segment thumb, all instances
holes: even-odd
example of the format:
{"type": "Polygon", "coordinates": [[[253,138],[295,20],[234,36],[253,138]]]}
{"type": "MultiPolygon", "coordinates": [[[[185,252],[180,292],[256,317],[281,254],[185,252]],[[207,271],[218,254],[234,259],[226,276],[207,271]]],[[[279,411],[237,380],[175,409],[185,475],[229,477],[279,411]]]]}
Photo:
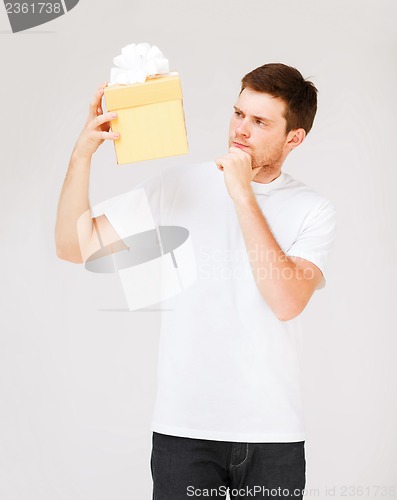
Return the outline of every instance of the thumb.
{"type": "Polygon", "coordinates": [[[257,167],[253,169],[252,170],[252,179],[254,178],[261,169],[262,167],[260,166],[258,167],[257,167]]]}

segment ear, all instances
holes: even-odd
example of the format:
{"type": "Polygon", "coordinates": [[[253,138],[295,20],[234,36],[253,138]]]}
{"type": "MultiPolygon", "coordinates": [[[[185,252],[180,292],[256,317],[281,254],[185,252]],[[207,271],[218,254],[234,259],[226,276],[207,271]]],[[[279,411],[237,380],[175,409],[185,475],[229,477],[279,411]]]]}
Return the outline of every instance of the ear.
{"type": "Polygon", "coordinates": [[[290,131],[287,136],[287,143],[290,147],[292,149],[298,146],[302,143],[306,136],[306,131],[302,128],[298,128],[300,129],[295,129],[290,131]]]}

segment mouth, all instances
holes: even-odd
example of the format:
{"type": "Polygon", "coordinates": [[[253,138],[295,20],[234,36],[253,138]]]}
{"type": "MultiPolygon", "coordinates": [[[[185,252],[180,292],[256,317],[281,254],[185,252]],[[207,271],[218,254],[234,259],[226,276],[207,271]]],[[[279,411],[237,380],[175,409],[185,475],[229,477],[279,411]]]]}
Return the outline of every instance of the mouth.
{"type": "Polygon", "coordinates": [[[232,142],[233,146],[241,149],[249,149],[249,147],[243,144],[241,144],[237,142],[233,142],[233,144],[232,142]]]}

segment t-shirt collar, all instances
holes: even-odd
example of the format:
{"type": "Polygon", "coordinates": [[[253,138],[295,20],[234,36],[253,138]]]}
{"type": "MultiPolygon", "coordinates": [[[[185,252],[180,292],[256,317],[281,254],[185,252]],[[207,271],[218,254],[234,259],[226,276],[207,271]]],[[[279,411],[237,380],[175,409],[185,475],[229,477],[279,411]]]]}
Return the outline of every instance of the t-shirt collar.
{"type": "Polygon", "coordinates": [[[285,182],[287,174],[283,172],[281,172],[279,176],[275,179],[272,181],[268,183],[261,183],[253,181],[251,181],[251,185],[252,189],[255,194],[264,194],[268,193],[274,189],[279,187],[285,182]]]}

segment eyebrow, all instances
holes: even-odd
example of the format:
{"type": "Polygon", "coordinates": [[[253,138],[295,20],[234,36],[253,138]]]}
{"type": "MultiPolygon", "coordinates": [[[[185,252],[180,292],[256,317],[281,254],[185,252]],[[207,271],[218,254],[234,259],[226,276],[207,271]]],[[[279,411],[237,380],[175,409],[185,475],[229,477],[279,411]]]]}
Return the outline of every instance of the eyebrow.
{"type": "MultiPolygon", "coordinates": [[[[254,118],[263,121],[271,123],[275,122],[274,121],[269,119],[265,117],[255,116],[252,117],[254,118]]],[[[247,114],[243,112],[243,111],[236,106],[233,106],[235,110],[236,111],[240,112],[245,115],[247,114]]]]}

